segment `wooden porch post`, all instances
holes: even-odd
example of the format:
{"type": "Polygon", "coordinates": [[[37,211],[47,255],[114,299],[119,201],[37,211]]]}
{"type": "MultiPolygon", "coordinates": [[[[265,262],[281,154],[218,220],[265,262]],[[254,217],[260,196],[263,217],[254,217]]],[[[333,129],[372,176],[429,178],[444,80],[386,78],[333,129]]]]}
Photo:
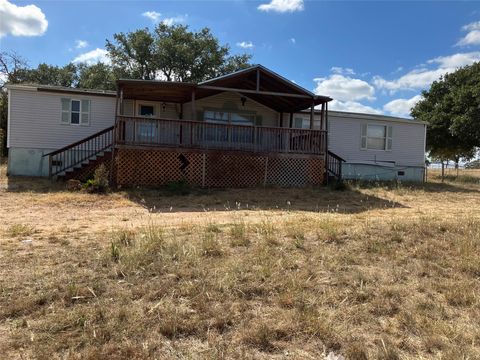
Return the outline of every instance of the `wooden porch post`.
{"type": "MultiPolygon", "coordinates": [[[[326,102],[323,111],[322,109],[322,114],[326,113],[321,117],[324,118],[324,128],[321,130],[325,130],[324,134],[324,142],[325,142],[323,146],[325,155],[324,156],[325,172],[324,172],[326,179],[325,177],[325,182],[328,186],[328,132],[328,102],[326,102]]],[[[339,168],[340,178],[341,180],[341,167],[342,165],[340,161],[339,168]]]]}
{"type": "Polygon", "coordinates": [[[324,130],[325,114],[325,103],[322,103],[321,110],[321,117],[320,126],[320,130],[324,130]]]}
{"type": "Polygon", "coordinates": [[[324,124],[325,138],[325,151],[327,154],[328,150],[328,103],[325,103],[325,111],[324,120],[325,118],[324,124]]]}
{"type": "Polygon", "coordinates": [[[256,74],[256,90],[257,92],[260,91],[260,72],[258,68],[257,67],[256,74]]]}
{"type": "Polygon", "coordinates": [[[310,114],[310,129],[313,129],[314,121],[314,109],[315,105],[313,101],[312,102],[310,114]]]}
{"type": "MultiPolygon", "coordinates": [[[[117,131],[118,133],[118,114],[120,109],[121,115],[124,115],[123,106],[123,90],[122,88],[119,90],[117,89],[115,109],[115,114],[114,125],[112,135],[112,147],[111,151],[112,155],[111,159],[109,175],[109,185],[114,186],[116,182],[115,175],[114,177],[114,172],[116,172],[115,162],[115,153],[116,141],[118,136],[117,131]]],[[[51,161],[51,155],[50,158],[51,161]]],[[[51,163],[50,166],[51,169],[51,163]]]]}
{"type": "Polygon", "coordinates": [[[192,92],[192,98],[191,102],[192,112],[192,118],[193,120],[197,120],[196,115],[196,111],[195,94],[195,89],[193,89],[192,92]]]}

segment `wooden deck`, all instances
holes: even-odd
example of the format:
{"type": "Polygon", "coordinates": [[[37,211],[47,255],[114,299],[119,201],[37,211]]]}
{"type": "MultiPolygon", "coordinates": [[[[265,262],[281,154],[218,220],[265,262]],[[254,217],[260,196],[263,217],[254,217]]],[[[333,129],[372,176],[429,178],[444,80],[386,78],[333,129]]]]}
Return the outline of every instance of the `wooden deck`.
{"type": "Polygon", "coordinates": [[[326,131],[320,130],[296,129],[289,128],[236,125],[198,121],[186,120],[118,116],[115,130],[115,144],[121,146],[138,147],[212,150],[245,152],[252,153],[285,154],[324,155],[326,151],[326,131]]]}

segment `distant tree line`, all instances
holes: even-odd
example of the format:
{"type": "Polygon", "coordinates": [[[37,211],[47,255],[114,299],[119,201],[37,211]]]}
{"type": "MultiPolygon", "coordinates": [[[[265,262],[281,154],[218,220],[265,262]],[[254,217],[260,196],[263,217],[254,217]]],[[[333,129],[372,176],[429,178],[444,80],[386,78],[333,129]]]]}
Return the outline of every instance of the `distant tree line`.
{"type": "Polygon", "coordinates": [[[70,63],[63,66],[51,65],[44,63],[39,64],[36,68],[29,67],[27,61],[18,54],[11,52],[0,52],[0,128],[6,132],[8,111],[8,101],[5,84],[32,84],[62,86],[67,87],[111,90],[115,90],[115,81],[120,78],[141,79],[159,79],[169,81],[186,81],[197,82],[221,75],[250,66],[251,54],[230,55],[230,47],[226,44],[221,44],[208,28],[204,28],[199,31],[191,31],[186,25],[171,25],[159,24],[152,30],[147,28],[125,33],[114,34],[112,40],[106,40],[106,48],[111,63],[81,64],[70,63]]]}

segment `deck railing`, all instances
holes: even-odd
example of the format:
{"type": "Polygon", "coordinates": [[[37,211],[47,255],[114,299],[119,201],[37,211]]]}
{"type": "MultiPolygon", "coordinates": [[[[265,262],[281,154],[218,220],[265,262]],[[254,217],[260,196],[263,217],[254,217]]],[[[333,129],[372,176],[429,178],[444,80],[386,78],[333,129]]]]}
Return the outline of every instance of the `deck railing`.
{"type": "Polygon", "coordinates": [[[327,169],[328,175],[333,176],[336,180],[340,181],[342,178],[342,165],[345,161],[344,159],[334,153],[328,150],[327,155],[327,169]]]}
{"type": "Polygon", "coordinates": [[[43,155],[44,157],[48,156],[49,160],[49,177],[57,175],[80,164],[105,151],[111,149],[113,137],[113,126],[112,126],[76,142],[55,151],[43,155]]]}
{"type": "Polygon", "coordinates": [[[231,150],[251,152],[278,153],[309,154],[321,155],[325,153],[325,131],[274,127],[267,127],[213,123],[200,121],[118,116],[116,127],[116,144],[123,145],[135,145],[182,148],[195,148],[213,150],[231,150]]]}

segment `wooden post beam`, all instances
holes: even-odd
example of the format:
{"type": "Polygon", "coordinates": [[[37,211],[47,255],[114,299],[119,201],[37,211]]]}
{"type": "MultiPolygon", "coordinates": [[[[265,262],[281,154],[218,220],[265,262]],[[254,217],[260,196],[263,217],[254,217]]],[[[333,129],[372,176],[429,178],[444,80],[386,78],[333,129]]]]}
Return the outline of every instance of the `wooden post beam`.
{"type": "Polygon", "coordinates": [[[307,95],[287,93],[267,91],[253,90],[248,89],[234,88],[215,86],[204,85],[200,85],[196,88],[208,90],[224,91],[227,92],[234,92],[250,94],[266,95],[275,96],[291,97],[307,99],[312,99],[312,96],[307,95]]]}
{"type": "Polygon", "coordinates": [[[314,110],[315,104],[313,100],[312,102],[310,114],[310,129],[313,129],[314,121],[314,110]]]}
{"type": "Polygon", "coordinates": [[[195,93],[195,89],[193,89],[192,92],[191,109],[192,107],[192,118],[194,121],[197,120],[196,115],[196,110],[195,93]]]}
{"type": "Polygon", "coordinates": [[[320,126],[320,130],[324,130],[324,126],[325,112],[325,103],[322,103],[321,109],[321,113],[320,116],[321,114],[320,126]]]}

